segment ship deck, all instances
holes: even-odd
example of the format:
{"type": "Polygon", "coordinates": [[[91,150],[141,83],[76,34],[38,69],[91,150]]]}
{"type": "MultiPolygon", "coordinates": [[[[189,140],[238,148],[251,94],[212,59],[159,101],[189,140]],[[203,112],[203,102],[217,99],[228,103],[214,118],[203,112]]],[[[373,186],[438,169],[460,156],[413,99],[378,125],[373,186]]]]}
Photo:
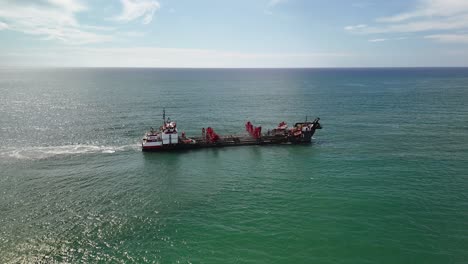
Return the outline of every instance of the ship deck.
{"type": "Polygon", "coordinates": [[[197,142],[194,144],[183,144],[186,145],[195,145],[201,148],[219,147],[238,146],[256,145],[279,144],[286,144],[289,142],[285,136],[263,136],[257,140],[251,136],[245,135],[233,135],[231,136],[223,136],[216,142],[210,142],[206,141],[203,137],[189,137],[197,142]]]}

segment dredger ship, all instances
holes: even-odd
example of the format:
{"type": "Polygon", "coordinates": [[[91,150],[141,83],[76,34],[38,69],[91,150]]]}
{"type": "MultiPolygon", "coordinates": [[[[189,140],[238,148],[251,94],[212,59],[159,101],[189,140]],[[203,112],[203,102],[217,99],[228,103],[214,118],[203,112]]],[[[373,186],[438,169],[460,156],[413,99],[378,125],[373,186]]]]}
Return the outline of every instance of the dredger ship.
{"type": "Polygon", "coordinates": [[[201,135],[188,137],[184,132],[179,134],[176,122],[166,119],[165,110],[163,110],[163,124],[156,130],[152,128],[144,136],[142,142],[142,151],[159,151],[186,150],[204,148],[215,148],[233,146],[260,145],[287,144],[310,144],[315,131],[322,128],[319,122],[321,118],[317,118],[312,121],[308,121],[300,122],[295,123],[293,127],[289,127],[285,121],[279,123],[277,127],[267,131],[267,133],[262,133],[262,126],[255,127],[249,120],[245,124],[246,135],[236,136],[238,135],[221,136],[216,133],[213,128],[209,127],[201,129],[201,135]]]}

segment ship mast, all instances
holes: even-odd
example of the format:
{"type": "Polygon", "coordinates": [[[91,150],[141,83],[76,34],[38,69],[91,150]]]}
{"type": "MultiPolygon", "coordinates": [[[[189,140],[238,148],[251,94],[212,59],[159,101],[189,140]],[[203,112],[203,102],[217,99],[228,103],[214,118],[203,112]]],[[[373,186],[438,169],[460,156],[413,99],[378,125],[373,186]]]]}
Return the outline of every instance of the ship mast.
{"type": "Polygon", "coordinates": [[[163,108],[163,124],[167,123],[166,122],[165,113],[165,108],[163,108]]]}

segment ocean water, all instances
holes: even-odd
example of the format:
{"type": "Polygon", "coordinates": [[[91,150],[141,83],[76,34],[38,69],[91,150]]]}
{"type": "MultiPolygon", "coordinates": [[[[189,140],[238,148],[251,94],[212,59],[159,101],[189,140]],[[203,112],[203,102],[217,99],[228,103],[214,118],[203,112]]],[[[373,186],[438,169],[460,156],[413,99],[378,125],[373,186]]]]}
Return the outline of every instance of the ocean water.
{"type": "Polygon", "coordinates": [[[396,69],[0,69],[0,263],[327,263],[468,263],[468,68],[440,68],[396,69]],[[187,135],[199,135],[202,127],[212,126],[219,134],[241,134],[246,120],[267,129],[284,120],[290,123],[320,116],[323,128],[315,134],[313,144],[308,146],[244,147],[190,151],[179,153],[142,153],[138,144],[145,131],[160,124],[162,107],[187,135]]]}

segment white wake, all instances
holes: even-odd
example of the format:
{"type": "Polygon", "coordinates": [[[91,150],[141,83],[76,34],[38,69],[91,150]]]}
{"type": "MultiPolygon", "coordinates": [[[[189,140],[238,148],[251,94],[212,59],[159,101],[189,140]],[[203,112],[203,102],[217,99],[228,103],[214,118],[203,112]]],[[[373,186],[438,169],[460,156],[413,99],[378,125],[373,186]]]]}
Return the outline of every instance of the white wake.
{"type": "Polygon", "coordinates": [[[140,149],[138,144],[127,145],[121,146],[102,146],[94,145],[78,144],[76,145],[50,146],[40,147],[34,147],[12,148],[0,150],[0,157],[4,157],[18,159],[30,160],[45,159],[58,156],[70,155],[91,154],[99,153],[108,154],[112,154],[119,151],[138,150],[140,149]]]}

